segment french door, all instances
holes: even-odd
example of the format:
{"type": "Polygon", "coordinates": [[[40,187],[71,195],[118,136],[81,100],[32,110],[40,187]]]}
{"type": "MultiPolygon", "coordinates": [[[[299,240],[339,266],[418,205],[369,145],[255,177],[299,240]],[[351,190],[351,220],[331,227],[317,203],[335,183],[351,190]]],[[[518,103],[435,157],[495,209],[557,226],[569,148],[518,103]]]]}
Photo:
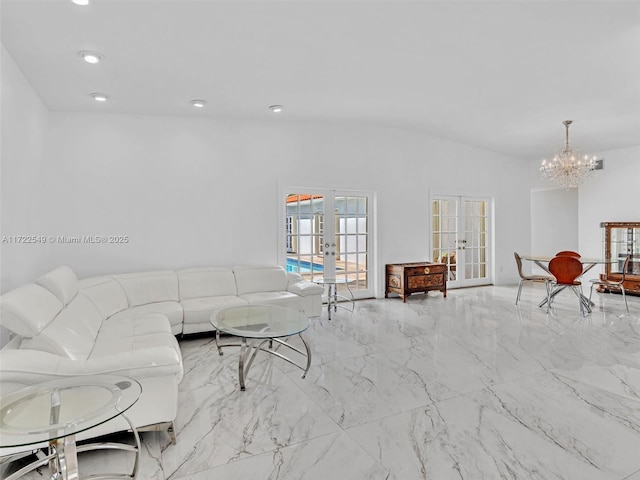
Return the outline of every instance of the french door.
{"type": "MultiPolygon", "coordinates": [[[[372,273],[372,222],[371,218],[372,194],[360,192],[287,188],[281,191],[282,213],[282,237],[279,262],[289,271],[294,271],[311,281],[324,277],[349,280],[348,287],[354,298],[367,298],[373,296],[372,273]]],[[[338,285],[338,293],[347,288],[343,285],[338,285]]]]}
{"type": "Polygon", "coordinates": [[[490,241],[491,207],[491,200],[487,198],[481,198],[454,196],[435,196],[432,200],[432,235],[433,261],[447,264],[448,270],[448,288],[483,285],[491,283],[490,241]]]}

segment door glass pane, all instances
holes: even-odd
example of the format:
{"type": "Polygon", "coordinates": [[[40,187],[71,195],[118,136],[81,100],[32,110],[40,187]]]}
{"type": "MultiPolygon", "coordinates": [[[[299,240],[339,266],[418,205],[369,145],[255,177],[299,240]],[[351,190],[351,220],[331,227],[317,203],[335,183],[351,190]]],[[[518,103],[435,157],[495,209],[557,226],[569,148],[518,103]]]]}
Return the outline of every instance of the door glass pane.
{"type": "Polygon", "coordinates": [[[295,193],[286,195],[285,236],[286,254],[286,267],[287,271],[297,272],[306,279],[311,280],[322,277],[324,268],[323,247],[324,197],[320,195],[302,194],[295,193]]]}
{"type": "Polygon", "coordinates": [[[357,249],[358,252],[367,252],[368,239],[368,235],[362,235],[362,234],[357,236],[358,240],[357,249]]]}
{"type": "Polygon", "coordinates": [[[488,273],[485,261],[487,253],[486,236],[488,226],[486,202],[477,200],[465,200],[465,229],[464,236],[466,241],[465,246],[465,266],[471,268],[465,268],[466,279],[477,279],[486,278],[488,273]]]}
{"type": "MultiPolygon", "coordinates": [[[[335,196],[335,232],[337,248],[336,253],[336,276],[340,278],[347,278],[353,281],[348,286],[353,291],[369,289],[367,261],[367,253],[369,245],[368,238],[368,196],[335,196]],[[338,257],[338,249],[340,254],[338,257]]],[[[347,287],[338,285],[338,291],[344,293],[347,287]]]]}
{"type": "Polygon", "coordinates": [[[433,201],[433,262],[446,263],[448,271],[448,280],[454,280],[456,276],[456,268],[457,260],[456,256],[457,242],[457,222],[458,224],[457,208],[458,202],[454,199],[438,199],[433,201]]]}

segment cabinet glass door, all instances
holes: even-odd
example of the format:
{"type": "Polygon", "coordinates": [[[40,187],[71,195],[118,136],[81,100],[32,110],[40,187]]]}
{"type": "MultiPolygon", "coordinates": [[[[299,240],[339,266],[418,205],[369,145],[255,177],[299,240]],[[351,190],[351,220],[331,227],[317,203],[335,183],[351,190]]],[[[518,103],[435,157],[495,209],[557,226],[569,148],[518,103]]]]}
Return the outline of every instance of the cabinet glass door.
{"type": "Polygon", "coordinates": [[[631,260],[628,265],[626,274],[640,275],[640,227],[626,226],[611,226],[609,230],[609,257],[618,261],[610,265],[608,274],[622,273],[623,264],[627,255],[631,255],[631,260]]]}

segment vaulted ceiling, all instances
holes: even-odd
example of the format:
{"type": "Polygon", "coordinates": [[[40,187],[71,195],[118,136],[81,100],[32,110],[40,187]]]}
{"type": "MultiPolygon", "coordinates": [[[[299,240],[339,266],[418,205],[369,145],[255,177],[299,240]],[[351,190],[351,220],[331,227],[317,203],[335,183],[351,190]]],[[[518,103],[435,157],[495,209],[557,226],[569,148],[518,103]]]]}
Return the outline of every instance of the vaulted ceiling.
{"type": "Polygon", "coordinates": [[[527,159],[541,158],[552,153],[564,140],[563,120],[572,119],[571,140],[585,152],[596,152],[640,144],[640,1],[455,1],[350,1],[95,0],[83,7],[66,0],[1,0],[1,41],[50,110],[192,116],[239,119],[355,121],[411,129],[527,159]],[[77,54],[83,50],[97,51],[105,57],[97,66],[84,63],[77,54]],[[100,105],[90,97],[91,92],[108,93],[110,100],[100,105]],[[276,117],[267,106],[281,103],[286,109],[276,117]],[[207,99],[205,108],[195,109],[189,102],[193,99],[207,99]]]}

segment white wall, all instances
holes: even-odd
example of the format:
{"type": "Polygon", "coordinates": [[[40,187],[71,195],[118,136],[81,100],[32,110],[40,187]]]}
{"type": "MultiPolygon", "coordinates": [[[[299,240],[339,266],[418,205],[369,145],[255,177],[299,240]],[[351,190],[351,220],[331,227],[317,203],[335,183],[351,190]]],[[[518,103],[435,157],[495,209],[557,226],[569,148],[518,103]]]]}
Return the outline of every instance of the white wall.
{"type": "MultiPolygon", "coordinates": [[[[260,123],[193,118],[50,112],[43,167],[29,179],[41,188],[39,207],[32,215],[38,233],[47,236],[128,235],[128,244],[89,245],[50,244],[13,248],[16,271],[27,281],[60,264],[69,264],[81,277],[104,273],[213,264],[277,262],[277,238],[278,186],[326,186],[377,192],[378,272],[389,262],[429,259],[429,192],[493,196],[496,201],[496,265],[506,268],[495,277],[498,283],[515,281],[512,253],[516,245],[527,251],[530,239],[528,164],[496,153],[427,136],[423,132],[357,124],[289,123],[281,119],[260,123]],[[35,252],[40,261],[36,266],[25,260],[35,252]],[[519,182],[504,182],[502,174],[519,182]]],[[[25,215],[25,209],[19,203],[5,213],[13,218],[25,215]]]]}
{"type": "MultiPolygon", "coordinates": [[[[633,221],[640,222],[640,146],[594,153],[599,158],[605,158],[605,170],[598,171],[579,188],[567,191],[561,190],[545,190],[541,189],[545,184],[538,173],[539,161],[532,161],[530,167],[533,185],[532,198],[532,252],[538,254],[554,254],[561,245],[557,238],[562,239],[562,249],[575,249],[585,257],[597,258],[603,256],[602,231],[599,226],[602,221],[633,221]],[[549,222],[559,234],[551,239],[544,224],[549,222]],[[569,246],[576,241],[575,248],[569,246]]],[[[602,267],[595,267],[584,277],[586,281],[602,272],[602,267]]]]}
{"type": "MultiPolygon", "coordinates": [[[[593,257],[601,257],[604,253],[600,223],[617,221],[640,222],[640,146],[597,153],[597,157],[605,160],[604,170],[596,172],[595,177],[579,188],[579,247],[584,256],[593,257]]],[[[602,272],[602,268],[595,267],[587,278],[594,278],[602,272]]]]}
{"type": "MultiPolygon", "coordinates": [[[[0,176],[0,235],[30,235],[39,231],[38,206],[42,199],[40,195],[40,185],[45,180],[42,176],[43,151],[48,121],[48,112],[41,100],[36,94],[8,52],[2,45],[0,54],[1,74],[1,142],[0,153],[1,157],[0,176]]],[[[14,245],[3,242],[0,246],[0,286],[3,291],[30,278],[28,274],[38,269],[41,260],[38,255],[39,249],[30,245],[14,245]],[[18,259],[14,254],[18,249],[21,253],[18,259]]]]}
{"type": "MultiPolygon", "coordinates": [[[[4,235],[30,235],[40,230],[37,210],[41,199],[39,189],[42,179],[41,175],[44,141],[46,133],[48,117],[47,109],[32,88],[4,46],[0,46],[0,99],[1,111],[0,118],[1,130],[0,153],[0,237],[4,235]]],[[[28,281],[41,267],[40,248],[32,245],[15,245],[0,242],[0,293],[28,281]]],[[[0,329],[0,345],[5,344],[8,334],[4,329],[0,329]]]]}
{"type": "Polygon", "coordinates": [[[531,191],[532,227],[532,252],[538,255],[550,256],[562,250],[570,250],[577,251],[579,246],[578,231],[578,189],[573,189],[536,189],[531,191]]]}

